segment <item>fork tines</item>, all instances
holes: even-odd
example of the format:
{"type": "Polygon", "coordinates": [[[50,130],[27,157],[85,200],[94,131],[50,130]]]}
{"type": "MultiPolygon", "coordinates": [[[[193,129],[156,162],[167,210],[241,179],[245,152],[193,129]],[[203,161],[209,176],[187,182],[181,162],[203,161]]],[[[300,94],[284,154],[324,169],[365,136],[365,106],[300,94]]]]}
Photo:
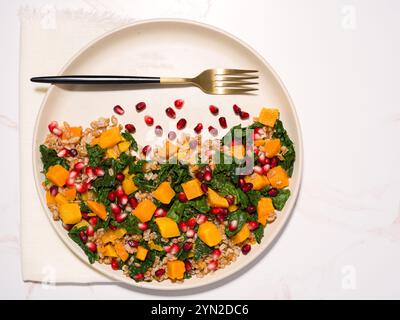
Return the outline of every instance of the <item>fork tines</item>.
{"type": "Polygon", "coordinates": [[[257,70],[228,69],[215,69],[215,77],[214,84],[216,91],[220,94],[237,94],[250,93],[259,89],[255,86],[259,83],[254,80],[259,78],[257,70]],[[248,81],[252,79],[253,81],[248,81]]]}

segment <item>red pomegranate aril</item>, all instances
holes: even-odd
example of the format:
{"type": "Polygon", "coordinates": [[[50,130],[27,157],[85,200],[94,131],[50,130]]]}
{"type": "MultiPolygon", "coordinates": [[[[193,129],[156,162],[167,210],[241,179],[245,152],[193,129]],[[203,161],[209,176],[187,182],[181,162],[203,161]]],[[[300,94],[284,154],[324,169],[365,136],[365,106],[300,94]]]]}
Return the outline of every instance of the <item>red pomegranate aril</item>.
{"type": "Polygon", "coordinates": [[[218,261],[214,260],[211,260],[208,265],[207,268],[211,271],[213,271],[217,269],[218,267],[218,261]]]}
{"type": "Polygon", "coordinates": [[[81,214],[83,219],[88,221],[90,217],[89,217],[87,212],[81,212],[81,214]]]}
{"type": "Polygon", "coordinates": [[[94,170],[94,174],[99,177],[100,176],[104,176],[105,172],[101,167],[96,167],[94,170]]]}
{"type": "Polygon", "coordinates": [[[186,202],[188,200],[186,194],[183,192],[179,192],[178,195],[178,200],[182,202],[186,202]]]}
{"type": "Polygon", "coordinates": [[[79,234],[80,240],[84,243],[86,243],[88,239],[88,238],[85,232],[84,231],[80,231],[79,234]]]}
{"type": "Polygon", "coordinates": [[[53,185],[53,186],[50,187],[49,191],[51,196],[54,197],[58,194],[58,186],[53,185]]]}
{"type": "Polygon", "coordinates": [[[221,213],[216,215],[216,220],[221,223],[225,221],[227,217],[227,214],[225,213],[221,213]]]}
{"type": "Polygon", "coordinates": [[[180,99],[178,99],[174,101],[174,105],[177,109],[181,109],[182,108],[184,104],[184,100],[180,99]]]}
{"type": "Polygon", "coordinates": [[[145,222],[139,222],[138,224],[138,228],[142,231],[144,231],[148,229],[148,224],[145,222]]]}
{"type": "Polygon", "coordinates": [[[272,168],[276,167],[279,163],[279,159],[277,157],[273,157],[270,161],[270,168],[272,168]]]}
{"type": "Polygon", "coordinates": [[[193,243],[191,242],[186,242],[183,246],[183,250],[186,252],[190,251],[192,249],[193,243]]]}
{"type": "Polygon", "coordinates": [[[110,191],[108,194],[108,200],[112,202],[114,202],[116,198],[116,196],[114,192],[110,191]]]}
{"type": "Polygon", "coordinates": [[[118,202],[121,207],[123,207],[127,205],[129,200],[127,195],[126,194],[118,198],[118,202]]]}
{"type": "Polygon", "coordinates": [[[56,121],[52,121],[48,124],[48,128],[51,133],[53,133],[53,130],[56,128],[58,128],[58,122],[56,121]]]}
{"type": "Polygon", "coordinates": [[[69,156],[74,157],[76,157],[78,155],[78,151],[74,148],[72,149],[70,149],[69,152],[69,156]]]}
{"type": "Polygon", "coordinates": [[[241,249],[242,253],[245,255],[247,255],[251,250],[251,245],[249,244],[245,244],[241,249]]]}
{"type": "Polygon", "coordinates": [[[186,236],[189,238],[193,238],[195,235],[195,231],[192,229],[190,229],[186,231],[186,236]]]}
{"type": "Polygon", "coordinates": [[[218,131],[215,127],[211,126],[209,126],[208,129],[209,133],[214,136],[218,135],[218,131]]]}
{"type": "Polygon", "coordinates": [[[78,162],[74,165],[73,170],[77,172],[81,172],[81,171],[85,166],[85,164],[84,163],[80,161],[81,162],[78,162]]]}
{"type": "Polygon", "coordinates": [[[266,175],[270,169],[271,168],[270,164],[266,164],[262,167],[263,169],[263,174],[266,175]]]}
{"type": "Polygon", "coordinates": [[[212,252],[212,254],[214,258],[219,258],[217,257],[221,256],[221,252],[220,249],[214,249],[212,252]]]}
{"type": "Polygon", "coordinates": [[[212,172],[210,171],[205,171],[204,174],[204,180],[209,182],[210,181],[212,180],[212,172]]]}
{"type": "Polygon", "coordinates": [[[275,188],[271,188],[271,189],[267,191],[269,192],[267,192],[270,197],[274,197],[277,196],[278,192],[279,191],[275,188]]]}
{"type": "Polygon", "coordinates": [[[57,128],[54,128],[52,132],[53,134],[59,137],[61,137],[63,133],[61,129],[57,128]]]}
{"type": "Polygon", "coordinates": [[[167,211],[165,209],[161,208],[157,208],[154,213],[154,216],[157,217],[165,217],[167,215],[167,211]]]}
{"type": "Polygon", "coordinates": [[[253,184],[251,183],[245,183],[242,188],[242,189],[244,192],[248,192],[252,190],[253,188],[253,184]]]}
{"type": "Polygon", "coordinates": [[[230,206],[234,204],[235,202],[235,197],[232,195],[228,195],[224,198],[228,201],[228,203],[230,206]]]}
{"type": "Polygon", "coordinates": [[[177,122],[176,128],[177,127],[178,130],[181,130],[185,128],[187,123],[186,119],[182,118],[177,122]]]}
{"type": "Polygon", "coordinates": [[[98,220],[97,221],[97,217],[90,217],[88,221],[92,226],[95,226],[96,225],[98,220]]]}
{"type": "Polygon", "coordinates": [[[115,105],[113,109],[115,113],[119,115],[123,115],[125,111],[124,110],[120,105],[115,105]]]}
{"type": "Polygon", "coordinates": [[[206,216],[203,214],[199,214],[196,220],[197,224],[201,224],[207,221],[207,216],[206,216]]]}
{"type": "Polygon", "coordinates": [[[210,105],[209,108],[210,112],[214,115],[218,115],[219,111],[219,108],[214,105],[210,105]]]}
{"type": "Polygon", "coordinates": [[[121,213],[119,214],[115,214],[114,216],[115,220],[119,223],[123,223],[121,222],[125,221],[126,218],[128,214],[126,213],[121,213]]]}
{"type": "Polygon", "coordinates": [[[238,221],[237,220],[233,220],[229,222],[228,227],[230,231],[233,231],[237,229],[238,225],[238,221]]]}
{"type": "Polygon", "coordinates": [[[161,277],[165,274],[165,270],[163,269],[159,269],[155,272],[155,276],[157,277],[161,277]]]}
{"type": "Polygon", "coordinates": [[[210,209],[210,213],[214,215],[221,214],[223,212],[222,208],[218,207],[214,207],[210,209]]]}
{"type": "Polygon", "coordinates": [[[118,198],[124,195],[125,193],[122,187],[123,186],[118,186],[114,193],[115,193],[116,197],[118,197],[118,198]]]}
{"type": "Polygon", "coordinates": [[[174,131],[170,131],[168,134],[168,139],[170,140],[174,140],[176,137],[176,133],[174,131]]]}
{"type": "Polygon", "coordinates": [[[144,279],[144,275],[143,273],[139,273],[137,274],[133,277],[135,281],[142,281],[144,279]]]}
{"type": "Polygon", "coordinates": [[[242,120],[246,120],[249,119],[250,116],[248,112],[240,111],[239,115],[242,120]]]}
{"type": "Polygon", "coordinates": [[[128,132],[132,134],[136,132],[136,129],[134,125],[132,124],[127,124],[126,123],[125,128],[128,132]]]}
{"type": "Polygon", "coordinates": [[[85,174],[91,178],[94,176],[94,169],[91,167],[89,166],[85,168],[85,174]]]}
{"type": "Polygon", "coordinates": [[[87,236],[89,237],[94,236],[95,231],[93,226],[92,225],[88,225],[86,231],[87,236]]]}
{"type": "Polygon", "coordinates": [[[171,246],[170,245],[166,245],[165,247],[164,245],[164,249],[166,253],[170,253],[171,251],[171,246]]]}
{"type": "Polygon", "coordinates": [[[204,173],[202,171],[198,171],[195,175],[196,178],[201,181],[204,180],[204,173]]]}
{"type": "Polygon", "coordinates": [[[121,209],[117,204],[113,203],[111,203],[110,206],[111,210],[114,215],[117,215],[121,213],[121,209]]]}
{"type": "Polygon", "coordinates": [[[70,231],[73,227],[75,225],[71,224],[66,224],[62,223],[63,228],[67,231],[70,231]]]}
{"type": "Polygon", "coordinates": [[[203,192],[203,193],[207,193],[208,191],[208,185],[204,183],[203,184],[202,182],[200,187],[203,192]]]}
{"type": "Polygon", "coordinates": [[[246,207],[246,211],[249,213],[252,213],[256,211],[256,207],[252,205],[250,205],[246,207]]]}
{"type": "Polygon", "coordinates": [[[69,178],[76,178],[79,173],[75,170],[71,170],[69,173],[69,178]]]}
{"type": "Polygon", "coordinates": [[[66,182],[66,186],[71,187],[75,186],[75,177],[73,178],[69,177],[66,182]]]}
{"type": "Polygon", "coordinates": [[[249,222],[248,223],[248,228],[252,231],[258,228],[259,225],[257,221],[251,221],[249,222]]]}
{"type": "Polygon", "coordinates": [[[125,175],[122,173],[120,172],[116,174],[116,179],[119,181],[123,181],[125,179],[125,175]]]}
{"type": "Polygon", "coordinates": [[[58,157],[63,158],[69,156],[69,150],[65,148],[64,148],[60,150],[57,154],[58,157]]]}
{"type": "Polygon", "coordinates": [[[140,112],[144,110],[145,108],[146,110],[146,103],[144,102],[141,102],[137,103],[135,107],[137,112],[140,112]]]}
{"type": "Polygon", "coordinates": [[[254,166],[253,169],[254,172],[260,175],[264,174],[263,173],[263,168],[259,166],[254,166]]]}
{"type": "Polygon", "coordinates": [[[115,258],[114,257],[111,261],[111,266],[113,270],[119,270],[119,264],[117,259],[115,258]]]}
{"type": "Polygon", "coordinates": [[[138,204],[138,200],[133,196],[130,198],[129,199],[129,204],[133,210],[134,209],[136,208],[138,204]]]}
{"type": "Polygon", "coordinates": [[[238,105],[234,104],[233,106],[233,110],[236,115],[239,115],[241,111],[241,109],[238,105]]]}
{"type": "Polygon", "coordinates": [[[87,192],[88,188],[88,184],[85,182],[81,183],[76,183],[75,186],[77,192],[82,194],[87,192]]]}
{"type": "Polygon", "coordinates": [[[225,117],[220,117],[219,119],[219,123],[222,129],[223,127],[223,129],[227,128],[227,122],[225,117]]]}
{"type": "Polygon", "coordinates": [[[186,222],[188,226],[189,227],[193,228],[196,224],[197,223],[195,218],[193,218],[195,217],[191,218],[186,222]]]}
{"type": "Polygon", "coordinates": [[[161,126],[159,125],[158,124],[155,128],[155,132],[156,136],[162,136],[163,134],[163,130],[161,126]]]}
{"type": "Polygon", "coordinates": [[[187,272],[192,270],[192,265],[190,261],[186,260],[184,263],[185,265],[185,269],[187,272]]]}
{"type": "Polygon", "coordinates": [[[176,112],[170,107],[168,107],[165,111],[167,116],[173,119],[177,118],[176,117],[176,112]]]}
{"type": "Polygon", "coordinates": [[[119,228],[110,224],[109,227],[112,231],[114,231],[118,229],[119,228]]]}
{"type": "Polygon", "coordinates": [[[203,129],[203,125],[202,123],[198,123],[195,127],[194,130],[196,134],[200,134],[203,129]]]}
{"type": "Polygon", "coordinates": [[[147,114],[144,118],[145,122],[148,126],[152,126],[154,124],[154,120],[153,117],[152,117],[148,115],[147,114]]]}
{"type": "Polygon", "coordinates": [[[186,232],[188,228],[187,224],[184,222],[180,222],[178,226],[179,226],[179,228],[182,232],[186,232]]]}
{"type": "Polygon", "coordinates": [[[135,240],[130,240],[127,242],[130,247],[135,248],[139,246],[139,242],[135,240]]]}
{"type": "Polygon", "coordinates": [[[174,255],[175,254],[179,252],[180,250],[180,246],[177,244],[173,244],[171,247],[170,253],[174,255]]]}
{"type": "Polygon", "coordinates": [[[144,155],[148,155],[146,154],[150,153],[151,149],[152,149],[150,145],[147,145],[143,147],[142,152],[144,155]]]}
{"type": "Polygon", "coordinates": [[[239,178],[238,183],[239,187],[241,187],[242,188],[245,184],[245,180],[243,178],[239,178]]]}

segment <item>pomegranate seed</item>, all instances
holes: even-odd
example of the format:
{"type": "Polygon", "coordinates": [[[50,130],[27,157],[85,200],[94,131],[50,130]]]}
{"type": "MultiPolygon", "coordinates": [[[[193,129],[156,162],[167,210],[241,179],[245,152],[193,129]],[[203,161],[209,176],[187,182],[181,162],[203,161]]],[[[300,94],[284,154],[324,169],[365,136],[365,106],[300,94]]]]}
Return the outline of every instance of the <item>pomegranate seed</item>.
{"type": "Polygon", "coordinates": [[[184,222],[180,222],[179,224],[179,228],[182,232],[186,232],[188,229],[188,227],[186,223],[184,222]]]}
{"type": "Polygon", "coordinates": [[[207,193],[208,189],[208,185],[204,183],[201,183],[201,187],[200,185],[202,191],[204,192],[202,193],[207,193]]]}
{"type": "Polygon", "coordinates": [[[158,277],[160,277],[164,275],[165,274],[165,270],[163,269],[159,269],[155,272],[155,276],[158,277]]]}
{"type": "Polygon", "coordinates": [[[62,130],[58,128],[54,128],[52,133],[57,136],[60,137],[61,137],[63,132],[62,131],[62,130]]]}
{"type": "Polygon", "coordinates": [[[78,151],[74,148],[69,150],[69,155],[72,157],[76,157],[78,155],[78,151]]]}
{"type": "Polygon", "coordinates": [[[135,240],[130,240],[127,242],[130,247],[135,248],[139,246],[139,242],[135,240]]]}
{"type": "Polygon", "coordinates": [[[118,174],[117,172],[116,179],[119,181],[123,181],[125,179],[125,175],[123,173],[119,172],[118,174]]]}
{"type": "Polygon", "coordinates": [[[71,170],[69,173],[69,178],[76,178],[79,173],[75,170],[71,170]]]}
{"type": "Polygon", "coordinates": [[[223,129],[227,128],[227,122],[225,117],[220,117],[219,119],[219,123],[220,125],[223,129]]]}
{"type": "Polygon", "coordinates": [[[93,226],[95,226],[96,225],[98,220],[97,221],[97,217],[92,217],[87,221],[93,226]]]}
{"type": "Polygon", "coordinates": [[[136,129],[134,125],[132,124],[127,124],[126,123],[125,128],[129,133],[135,133],[136,131],[136,129]]]}
{"type": "Polygon", "coordinates": [[[144,231],[148,229],[148,224],[145,222],[139,222],[138,224],[138,228],[142,231],[144,231]]]}
{"type": "Polygon", "coordinates": [[[156,136],[162,136],[163,132],[163,130],[161,126],[159,125],[158,124],[155,128],[155,132],[156,136]]]}
{"type": "Polygon", "coordinates": [[[176,112],[170,107],[168,107],[165,111],[167,116],[173,119],[177,118],[176,117],[176,112]]]}
{"type": "Polygon", "coordinates": [[[52,133],[54,132],[52,131],[56,128],[58,128],[58,122],[56,121],[51,121],[48,126],[49,131],[52,133]]]}
{"type": "Polygon", "coordinates": [[[86,220],[88,220],[90,217],[89,218],[88,213],[84,212],[81,213],[83,219],[86,220]]]}
{"type": "Polygon", "coordinates": [[[184,104],[184,100],[180,99],[176,99],[178,100],[175,100],[174,104],[177,109],[181,109],[182,108],[184,104]]]}
{"type": "Polygon", "coordinates": [[[177,244],[173,244],[171,247],[170,253],[174,255],[175,254],[179,252],[180,250],[180,246],[177,244]]]}
{"type": "Polygon", "coordinates": [[[270,164],[270,168],[272,168],[276,167],[279,163],[279,159],[277,157],[273,157],[271,160],[270,164]]]}
{"type": "Polygon", "coordinates": [[[263,174],[266,175],[270,169],[271,168],[270,164],[265,164],[263,167],[263,174]]]}
{"type": "Polygon", "coordinates": [[[157,208],[155,212],[154,211],[154,216],[157,217],[165,217],[167,215],[167,211],[165,209],[161,208],[157,208]]]}
{"type": "Polygon", "coordinates": [[[143,147],[142,152],[144,155],[148,155],[146,154],[150,153],[151,149],[152,149],[150,145],[147,145],[143,147]]]}
{"type": "Polygon", "coordinates": [[[186,252],[190,251],[192,249],[193,243],[191,242],[186,242],[183,246],[183,250],[186,252]]]}
{"type": "Polygon", "coordinates": [[[94,174],[97,176],[104,176],[105,172],[101,167],[96,167],[94,170],[94,174]]]}
{"type": "Polygon", "coordinates": [[[75,225],[71,224],[66,224],[62,223],[63,228],[67,231],[70,231],[73,227],[75,225]]]}
{"type": "Polygon", "coordinates": [[[254,166],[253,169],[254,172],[261,175],[263,174],[263,168],[259,166],[254,166]]]}
{"type": "Polygon", "coordinates": [[[169,245],[165,246],[164,247],[164,251],[165,249],[166,253],[170,253],[171,251],[171,246],[169,245]]]}
{"type": "Polygon", "coordinates": [[[188,226],[189,227],[193,228],[196,224],[197,223],[195,218],[190,218],[190,219],[186,221],[188,222],[186,222],[188,226]]]}
{"type": "Polygon", "coordinates": [[[84,168],[85,164],[82,162],[78,162],[74,165],[73,170],[79,173],[84,168]]]}
{"type": "Polygon", "coordinates": [[[245,183],[242,188],[242,189],[244,192],[248,192],[252,190],[253,188],[253,184],[251,183],[245,183]]]}
{"type": "Polygon", "coordinates": [[[258,156],[259,152],[259,149],[256,147],[254,147],[254,154],[258,156]]]}
{"type": "Polygon", "coordinates": [[[181,130],[185,128],[187,123],[186,119],[183,118],[181,119],[177,122],[177,126],[176,124],[178,130],[181,130]]]}
{"type": "Polygon", "coordinates": [[[144,279],[144,275],[143,273],[139,273],[137,274],[133,277],[135,281],[142,281],[144,279]]]}
{"type": "Polygon", "coordinates": [[[73,178],[69,177],[66,182],[66,184],[68,187],[72,187],[75,186],[75,178],[73,178]]]}
{"type": "Polygon", "coordinates": [[[199,214],[196,220],[197,224],[201,224],[207,221],[207,216],[206,216],[203,214],[199,214]]]}
{"type": "Polygon", "coordinates": [[[116,105],[113,109],[115,113],[119,115],[123,115],[125,111],[124,110],[120,105],[116,105]]]}
{"type": "Polygon", "coordinates": [[[218,262],[215,260],[211,260],[208,265],[207,268],[211,271],[213,271],[217,269],[218,267],[218,262]]]}
{"type": "Polygon", "coordinates": [[[176,137],[176,133],[174,131],[170,131],[168,134],[168,139],[170,140],[174,140],[176,137]]]}
{"type": "Polygon", "coordinates": [[[127,195],[125,193],[124,195],[118,198],[118,202],[121,207],[123,207],[127,205],[129,200],[127,195]]]}
{"type": "Polygon", "coordinates": [[[115,201],[116,197],[115,193],[111,191],[108,193],[108,200],[112,202],[115,201]]]}
{"type": "Polygon", "coordinates": [[[115,214],[114,217],[116,221],[120,223],[122,222],[126,219],[127,215],[127,213],[118,213],[120,214],[115,214]]]}
{"type": "Polygon", "coordinates": [[[94,176],[94,170],[93,168],[88,166],[88,167],[85,168],[85,174],[91,178],[94,176]]]}
{"type": "Polygon", "coordinates": [[[252,205],[250,205],[246,207],[246,211],[249,213],[252,213],[256,211],[256,207],[252,205]]]}
{"type": "Polygon", "coordinates": [[[275,188],[271,188],[271,189],[267,191],[269,192],[267,192],[270,197],[274,197],[277,196],[278,192],[279,191],[275,188]]]}
{"type": "Polygon", "coordinates": [[[64,148],[60,150],[57,154],[58,157],[63,158],[68,156],[69,154],[69,150],[65,148],[64,148]]]}
{"type": "Polygon", "coordinates": [[[183,192],[179,192],[178,195],[178,200],[182,202],[186,202],[188,200],[186,194],[183,192]]]}
{"type": "Polygon", "coordinates": [[[112,231],[114,231],[118,229],[117,227],[110,224],[109,227],[112,231]]]}
{"type": "Polygon", "coordinates": [[[119,264],[116,258],[113,258],[111,261],[111,266],[113,270],[119,270],[119,264]]]}
{"type": "Polygon", "coordinates": [[[210,181],[212,180],[212,172],[210,171],[205,171],[204,174],[204,180],[209,182],[210,181]]]}
{"type": "Polygon", "coordinates": [[[219,108],[214,105],[210,105],[209,108],[210,112],[214,115],[218,115],[219,111],[219,108]]]}
{"type": "Polygon", "coordinates": [[[251,231],[252,231],[258,228],[259,225],[257,221],[250,221],[249,223],[248,221],[248,226],[251,231]]]}
{"type": "Polygon", "coordinates": [[[217,214],[216,217],[217,221],[221,223],[225,221],[228,215],[228,213],[222,212],[224,213],[217,214]]]}
{"type": "Polygon", "coordinates": [[[202,123],[198,123],[194,129],[194,130],[196,134],[200,134],[203,128],[203,124],[202,123]]]}
{"type": "Polygon", "coordinates": [[[233,110],[236,115],[239,115],[241,111],[241,109],[238,105],[234,104],[233,106],[233,110]]]}
{"type": "Polygon", "coordinates": [[[235,197],[232,195],[228,195],[224,198],[228,201],[228,203],[230,206],[234,204],[235,202],[235,197]]]}
{"type": "Polygon", "coordinates": [[[212,252],[212,254],[214,258],[215,259],[219,257],[220,255],[221,257],[221,253],[220,249],[214,249],[212,252]]]}
{"type": "Polygon", "coordinates": [[[111,211],[112,211],[114,215],[119,215],[121,213],[121,209],[117,204],[113,203],[110,204],[111,211]]]}
{"type": "Polygon", "coordinates": [[[137,112],[139,112],[143,111],[146,107],[146,103],[144,102],[139,102],[135,107],[137,112]]]}
{"type": "Polygon", "coordinates": [[[50,187],[49,191],[52,197],[55,197],[58,193],[58,187],[54,185],[51,187],[50,187]]]}
{"type": "Polygon", "coordinates": [[[148,115],[147,114],[144,118],[145,122],[148,126],[152,126],[154,124],[154,120],[153,117],[152,117],[148,115]]]}
{"type": "Polygon", "coordinates": [[[118,186],[116,190],[115,191],[116,198],[117,196],[118,198],[124,195],[125,193],[122,187],[123,186],[118,186]]]}
{"type": "Polygon", "coordinates": [[[87,236],[93,236],[95,232],[94,227],[92,225],[88,225],[86,231],[87,236]]]}
{"type": "Polygon", "coordinates": [[[245,180],[243,178],[239,178],[238,183],[239,187],[243,187],[245,183],[245,180]]]}
{"type": "Polygon", "coordinates": [[[202,181],[204,178],[204,173],[200,171],[196,173],[195,176],[198,180],[202,181]]]}
{"type": "Polygon", "coordinates": [[[208,128],[208,132],[209,131],[211,135],[215,136],[218,135],[218,131],[215,127],[211,126],[209,126],[208,128]]]}
{"type": "Polygon", "coordinates": [[[210,209],[210,213],[215,215],[223,213],[223,208],[218,207],[214,207],[210,209]]]}
{"type": "Polygon", "coordinates": [[[250,116],[248,112],[246,112],[240,111],[239,115],[242,120],[245,120],[249,118],[249,116],[250,116]]]}
{"type": "Polygon", "coordinates": [[[135,197],[131,197],[130,199],[129,197],[129,203],[132,208],[133,209],[137,207],[138,203],[137,199],[135,197]]]}
{"type": "Polygon", "coordinates": [[[85,182],[83,183],[76,183],[75,186],[77,192],[82,194],[87,192],[88,188],[88,186],[85,182]]]}
{"type": "Polygon", "coordinates": [[[186,236],[189,238],[193,238],[195,234],[195,231],[192,229],[190,229],[186,231],[186,236]]]}
{"type": "Polygon", "coordinates": [[[238,225],[238,221],[236,220],[232,220],[231,222],[230,220],[228,227],[230,231],[233,231],[237,229],[238,225]]]}
{"type": "Polygon", "coordinates": [[[185,263],[185,270],[187,271],[191,271],[192,269],[192,265],[190,261],[187,260],[183,263],[185,263]]]}
{"type": "Polygon", "coordinates": [[[88,238],[85,232],[84,231],[80,231],[79,234],[79,236],[82,242],[85,243],[87,242],[88,238]]]}
{"type": "Polygon", "coordinates": [[[241,249],[242,253],[245,255],[247,255],[251,250],[251,245],[249,244],[245,244],[241,249]]]}

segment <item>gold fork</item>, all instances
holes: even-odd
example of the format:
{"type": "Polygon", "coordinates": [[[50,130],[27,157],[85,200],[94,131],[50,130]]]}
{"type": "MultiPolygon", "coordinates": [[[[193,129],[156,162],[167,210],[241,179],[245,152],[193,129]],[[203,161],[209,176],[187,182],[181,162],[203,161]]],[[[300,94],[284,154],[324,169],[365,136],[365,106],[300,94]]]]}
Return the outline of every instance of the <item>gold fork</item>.
{"type": "Polygon", "coordinates": [[[247,94],[257,90],[258,83],[251,80],[258,79],[257,70],[225,69],[218,68],[205,70],[194,78],[170,77],[152,77],[130,76],[87,75],[75,75],[55,76],[37,77],[31,78],[31,81],[41,83],[64,84],[99,84],[103,85],[112,84],[150,84],[173,85],[193,85],[198,87],[204,92],[208,94],[222,95],[235,94],[247,94]]]}

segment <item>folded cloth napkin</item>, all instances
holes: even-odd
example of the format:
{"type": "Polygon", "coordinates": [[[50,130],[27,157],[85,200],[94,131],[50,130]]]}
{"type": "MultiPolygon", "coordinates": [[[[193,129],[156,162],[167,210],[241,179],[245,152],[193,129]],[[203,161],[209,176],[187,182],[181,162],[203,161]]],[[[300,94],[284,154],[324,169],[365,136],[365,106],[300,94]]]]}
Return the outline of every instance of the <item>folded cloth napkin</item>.
{"type": "Polygon", "coordinates": [[[39,90],[39,86],[28,81],[33,76],[57,74],[66,62],[87,43],[106,32],[129,22],[128,20],[113,16],[81,11],[58,11],[51,7],[45,7],[39,10],[27,9],[20,9],[20,104],[19,108],[20,120],[20,125],[21,207],[21,230],[22,272],[24,281],[83,283],[111,281],[108,278],[98,273],[82,262],[64,245],[50,225],[44,211],[41,206],[34,184],[32,161],[32,146],[34,125],[37,114],[47,90],[39,90]]]}

